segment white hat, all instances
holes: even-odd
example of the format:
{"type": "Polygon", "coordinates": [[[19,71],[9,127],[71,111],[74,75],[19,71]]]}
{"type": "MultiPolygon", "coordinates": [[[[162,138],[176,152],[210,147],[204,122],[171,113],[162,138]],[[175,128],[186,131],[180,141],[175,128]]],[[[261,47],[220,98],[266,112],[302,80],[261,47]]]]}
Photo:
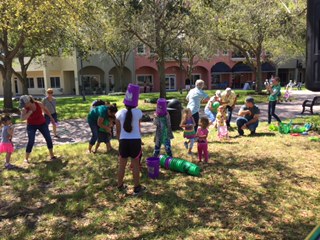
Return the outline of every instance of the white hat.
{"type": "Polygon", "coordinates": [[[230,89],[229,87],[225,89],[225,91],[230,92],[231,91],[231,87],[230,89]]]}
{"type": "Polygon", "coordinates": [[[31,99],[30,96],[26,95],[22,95],[19,100],[19,108],[21,109],[25,107],[25,104],[29,103],[31,99]]]}

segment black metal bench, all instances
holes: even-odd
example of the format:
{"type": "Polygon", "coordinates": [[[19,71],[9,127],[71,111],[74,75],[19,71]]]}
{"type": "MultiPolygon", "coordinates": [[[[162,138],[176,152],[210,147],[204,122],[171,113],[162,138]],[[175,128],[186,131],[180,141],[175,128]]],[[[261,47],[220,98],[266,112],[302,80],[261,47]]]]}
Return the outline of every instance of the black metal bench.
{"type": "Polygon", "coordinates": [[[306,111],[307,111],[305,108],[308,107],[311,109],[309,110],[307,110],[311,112],[309,113],[313,114],[313,106],[315,106],[320,105],[320,96],[316,96],[318,97],[314,97],[312,101],[310,100],[305,100],[302,105],[303,109],[301,113],[302,114],[306,111]]]}

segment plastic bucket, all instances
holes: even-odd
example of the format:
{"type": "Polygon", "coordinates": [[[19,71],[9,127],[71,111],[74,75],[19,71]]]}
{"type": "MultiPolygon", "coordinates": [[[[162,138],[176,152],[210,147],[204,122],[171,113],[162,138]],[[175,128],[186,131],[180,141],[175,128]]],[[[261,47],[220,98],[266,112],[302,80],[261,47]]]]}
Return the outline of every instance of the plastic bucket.
{"type": "Polygon", "coordinates": [[[153,179],[155,179],[159,177],[160,160],[158,157],[149,157],[151,158],[147,158],[146,162],[147,164],[148,172],[148,176],[153,179]]]}
{"type": "Polygon", "coordinates": [[[279,132],[283,134],[287,134],[290,133],[291,129],[291,124],[288,124],[280,123],[279,130],[279,132]]]}
{"type": "Polygon", "coordinates": [[[165,164],[166,160],[170,157],[167,155],[161,155],[159,156],[160,158],[160,163],[161,167],[165,167],[165,164]]]}
{"type": "Polygon", "coordinates": [[[173,158],[171,157],[170,157],[166,159],[165,162],[164,167],[167,169],[169,169],[170,164],[173,158]]]}

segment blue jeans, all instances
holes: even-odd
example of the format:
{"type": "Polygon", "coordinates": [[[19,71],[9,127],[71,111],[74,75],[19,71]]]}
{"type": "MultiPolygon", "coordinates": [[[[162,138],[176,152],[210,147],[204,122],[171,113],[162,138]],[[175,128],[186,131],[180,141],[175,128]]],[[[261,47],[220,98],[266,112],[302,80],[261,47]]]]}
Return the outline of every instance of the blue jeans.
{"type": "MultiPolygon", "coordinates": [[[[167,139],[166,143],[164,144],[167,155],[171,156],[172,158],[171,143],[170,139],[167,139]]],[[[156,142],[153,156],[156,157],[158,157],[160,153],[161,145],[162,145],[161,142],[156,142]]]]}
{"type": "Polygon", "coordinates": [[[227,106],[226,108],[228,117],[227,116],[226,124],[229,128],[230,126],[230,124],[232,116],[232,112],[233,110],[231,106],[227,106]]]}
{"type": "Polygon", "coordinates": [[[213,113],[210,109],[205,109],[204,111],[208,118],[211,123],[215,121],[217,113],[213,113]]]}
{"type": "MultiPolygon", "coordinates": [[[[236,123],[238,128],[238,131],[239,135],[243,135],[244,133],[244,132],[241,128],[244,124],[248,123],[248,120],[247,119],[243,117],[240,117],[236,119],[236,123]]],[[[255,132],[256,128],[258,127],[259,121],[257,121],[247,126],[248,128],[251,132],[255,132]]]]}
{"type": "Polygon", "coordinates": [[[89,126],[91,130],[92,135],[90,140],[89,143],[89,144],[93,146],[93,144],[94,146],[98,138],[99,129],[99,125],[98,127],[97,122],[92,122],[94,123],[89,122],[89,126]]]}
{"type": "Polygon", "coordinates": [[[191,116],[193,117],[193,118],[195,122],[195,128],[194,126],[195,132],[197,132],[199,120],[199,112],[197,112],[191,116]]]}
{"type": "Polygon", "coordinates": [[[272,116],[279,122],[281,122],[280,118],[275,114],[275,110],[277,101],[269,101],[268,108],[268,122],[270,125],[272,116]]]}
{"type": "Polygon", "coordinates": [[[52,149],[53,147],[52,141],[49,130],[48,125],[45,123],[41,125],[27,125],[28,142],[27,144],[26,151],[27,153],[31,153],[35,140],[35,135],[37,130],[39,130],[45,139],[48,149],[52,149]]]}

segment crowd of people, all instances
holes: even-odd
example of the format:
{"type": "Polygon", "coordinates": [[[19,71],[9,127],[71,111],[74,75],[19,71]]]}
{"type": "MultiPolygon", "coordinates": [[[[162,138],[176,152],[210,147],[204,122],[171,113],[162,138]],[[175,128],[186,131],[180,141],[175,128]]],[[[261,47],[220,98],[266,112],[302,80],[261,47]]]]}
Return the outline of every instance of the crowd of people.
{"type": "MultiPolygon", "coordinates": [[[[88,153],[96,153],[101,143],[105,144],[108,152],[113,150],[110,141],[112,137],[117,137],[119,144],[118,152],[119,156],[118,179],[118,191],[126,191],[127,187],[124,183],[125,172],[128,158],[131,158],[131,164],[134,186],[133,191],[134,195],[138,195],[146,189],[140,183],[140,173],[142,152],[141,119],[143,115],[138,106],[140,86],[129,84],[124,100],[125,108],[118,111],[117,105],[99,99],[93,102],[87,117],[87,122],[91,131],[91,136],[88,145],[88,153]],[[114,126],[116,130],[116,136],[114,136],[114,126]]],[[[217,90],[214,96],[210,97],[204,92],[204,81],[199,79],[195,83],[195,87],[188,92],[186,99],[188,103],[182,114],[180,126],[183,130],[184,144],[188,154],[192,154],[193,146],[197,144],[198,161],[205,164],[209,162],[208,144],[209,128],[217,128],[217,138],[222,141],[229,139],[229,133],[233,111],[237,102],[237,95],[231,88],[227,88],[223,91],[217,90]],[[204,110],[205,115],[200,117],[200,109],[201,103],[206,103],[204,110]]],[[[30,163],[29,157],[34,144],[36,131],[40,131],[46,141],[50,159],[55,160],[51,135],[49,129],[51,123],[54,138],[59,138],[57,131],[58,116],[56,110],[56,100],[53,96],[53,89],[47,89],[47,95],[42,102],[34,100],[31,95],[21,95],[19,105],[21,112],[21,119],[27,121],[27,129],[28,141],[25,154],[25,162],[30,163]]],[[[153,157],[159,157],[162,144],[167,155],[173,156],[171,141],[174,137],[171,127],[170,118],[167,108],[167,100],[159,98],[157,102],[157,106],[154,116],[154,122],[156,129],[154,136],[154,148],[153,157]]],[[[248,96],[245,100],[245,104],[240,109],[235,122],[239,136],[244,135],[244,130],[249,130],[251,135],[254,135],[259,124],[260,109],[255,103],[253,97],[248,96]]],[[[3,116],[1,120],[2,130],[0,148],[0,153],[6,153],[5,169],[12,169],[16,167],[10,163],[11,154],[14,150],[12,140],[14,129],[9,116],[3,116]]],[[[280,119],[275,113],[277,101],[280,94],[280,79],[276,77],[266,87],[269,93],[268,114],[268,122],[270,125],[272,116],[280,123],[280,119]]]]}

